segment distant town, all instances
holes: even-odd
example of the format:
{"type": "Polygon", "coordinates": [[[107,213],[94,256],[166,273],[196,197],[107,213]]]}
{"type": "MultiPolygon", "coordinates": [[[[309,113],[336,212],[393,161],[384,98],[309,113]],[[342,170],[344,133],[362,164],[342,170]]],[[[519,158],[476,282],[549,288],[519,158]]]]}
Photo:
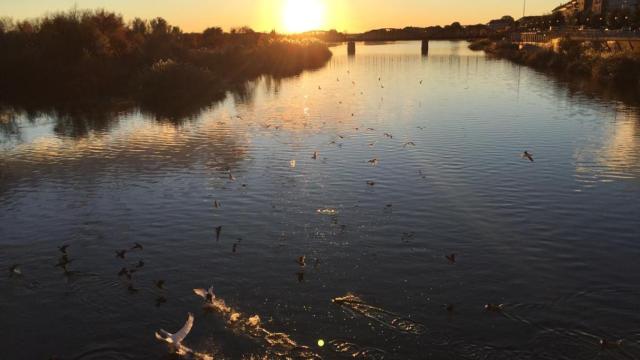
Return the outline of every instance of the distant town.
{"type": "Polygon", "coordinates": [[[509,33],[518,32],[544,32],[562,30],[588,30],[640,32],[640,0],[572,0],[552,9],[547,14],[531,15],[524,15],[517,19],[510,15],[492,20],[485,24],[462,25],[458,22],[443,26],[392,28],[377,29],[358,34],[344,34],[334,30],[309,32],[300,36],[312,35],[321,38],[326,41],[343,41],[347,39],[365,41],[417,40],[426,38],[433,39],[470,39],[499,37],[509,33]]]}

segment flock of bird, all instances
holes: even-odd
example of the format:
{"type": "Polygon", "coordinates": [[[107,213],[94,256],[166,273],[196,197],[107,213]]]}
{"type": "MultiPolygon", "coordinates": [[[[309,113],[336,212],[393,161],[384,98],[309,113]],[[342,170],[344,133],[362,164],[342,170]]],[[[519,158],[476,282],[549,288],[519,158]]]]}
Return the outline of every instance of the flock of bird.
{"type": "MultiPolygon", "coordinates": [[[[162,329],[155,332],[155,337],[169,346],[171,352],[181,355],[197,355],[192,350],[184,346],[183,342],[189,334],[194,325],[194,317],[193,313],[188,313],[188,317],[183,327],[174,333],[162,329]]],[[[137,293],[138,289],[134,287],[133,280],[135,273],[141,270],[145,265],[144,260],[138,260],[138,262],[130,266],[125,266],[117,273],[118,277],[125,278],[129,283],[127,290],[132,293],[137,293]]],[[[71,274],[69,267],[74,260],[69,258],[69,245],[64,245],[57,248],[62,255],[55,266],[61,268],[65,275],[71,274]]],[[[193,289],[194,294],[203,299],[205,304],[212,305],[215,299],[214,288],[210,287],[206,289],[193,289]]],[[[135,243],[129,248],[114,251],[117,259],[126,260],[127,254],[144,251],[144,247],[139,243],[135,243]]],[[[304,281],[304,269],[307,265],[307,258],[304,254],[295,259],[301,270],[297,273],[298,281],[304,281]]],[[[505,310],[505,304],[489,304],[483,305],[486,311],[499,313],[505,310]]],[[[621,346],[622,342],[602,339],[599,344],[604,348],[612,348],[621,346]]],[[[19,263],[9,266],[10,277],[22,276],[22,270],[19,263]]],[[[450,264],[456,264],[458,260],[457,254],[453,253],[443,256],[450,264]]],[[[337,209],[317,209],[318,213],[324,215],[336,215],[337,209]]],[[[154,280],[154,287],[160,290],[165,290],[165,280],[154,280]]],[[[521,157],[526,160],[534,162],[533,154],[527,150],[522,153],[521,157]]],[[[222,232],[222,226],[214,227],[216,240],[220,240],[222,232]]],[[[444,304],[445,310],[451,313],[455,311],[455,306],[451,304],[444,304]]],[[[404,233],[402,237],[403,241],[408,241],[415,235],[411,233],[404,233]]],[[[168,300],[162,294],[156,301],[157,305],[164,303],[168,300]]],[[[311,157],[314,161],[320,159],[319,151],[314,151],[311,157]]],[[[373,158],[367,162],[376,167],[379,163],[379,159],[373,158]]],[[[403,144],[403,148],[417,145],[412,141],[408,141],[403,144]]],[[[290,160],[289,166],[294,169],[297,165],[296,160],[290,160]]],[[[229,170],[227,178],[231,181],[237,180],[229,170]]],[[[393,140],[393,134],[386,132],[382,136],[393,140]]],[[[217,200],[212,204],[216,208],[220,208],[221,204],[217,200]]],[[[236,253],[238,243],[233,243],[232,252],[236,253]]],[[[368,186],[375,186],[375,182],[367,181],[368,186]]],[[[378,78],[379,84],[383,89],[382,79],[378,78]]],[[[320,259],[315,259],[315,266],[319,264],[320,259]]],[[[373,127],[367,129],[373,131],[373,127]]],[[[319,91],[323,88],[318,86],[319,91]]],[[[239,115],[235,117],[242,119],[239,115]]],[[[387,207],[392,207],[391,203],[387,207]]]]}

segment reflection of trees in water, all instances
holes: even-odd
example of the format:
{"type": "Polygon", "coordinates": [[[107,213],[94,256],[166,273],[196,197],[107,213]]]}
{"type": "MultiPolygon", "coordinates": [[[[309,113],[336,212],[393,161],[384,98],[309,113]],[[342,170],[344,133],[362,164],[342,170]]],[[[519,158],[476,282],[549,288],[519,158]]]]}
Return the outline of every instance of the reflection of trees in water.
{"type": "Polygon", "coordinates": [[[558,76],[557,85],[558,87],[568,88],[570,96],[582,95],[598,101],[615,102],[621,102],[636,108],[640,111],[640,88],[630,87],[622,87],[618,85],[606,84],[594,79],[581,77],[558,76]]]}
{"type": "Polygon", "coordinates": [[[3,110],[0,107],[0,143],[7,141],[20,135],[18,123],[17,123],[15,114],[11,111],[3,110]]]}
{"type": "MultiPolygon", "coordinates": [[[[197,119],[203,112],[208,111],[220,104],[227,97],[224,93],[214,99],[209,98],[205,100],[196,98],[192,102],[188,102],[146,105],[141,105],[126,101],[111,101],[71,104],[67,103],[51,104],[44,102],[15,102],[6,106],[0,113],[0,140],[6,140],[10,137],[19,137],[20,133],[19,121],[26,121],[32,124],[38,119],[47,117],[55,122],[54,129],[55,134],[62,137],[81,138],[96,132],[107,132],[117,125],[121,115],[134,112],[139,109],[142,113],[151,117],[159,122],[180,125],[190,120],[197,119]]],[[[236,102],[251,103],[256,94],[256,82],[247,82],[234,86],[229,92],[236,102]]]]}
{"type": "MultiPolygon", "coordinates": [[[[7,117],[13,119],[15,133],[16,137],[20,135],[20,128],[19,123],[24,122],[33,125],[38,121],[45,118],[54,122],[54,134],[65,137],[78,138],[86,136],[92,132],[104,132],[108,131],[116,124],[119,114],[125,113],[132,110],[131,104],[113,101],[108,102],[85,104],[79,104],[72,106],[62,104],[58,106],[29,104],[24,104],[5,106],[3,111],[7,117]]],[[[8,134],[4,131],[0,136],[6,137],[8,134]]]]}
{"type": "MultiPolygon", "coordinates": [[[[247,148],[243,140],[244,132],[234,127],[233,122],[228,126],[220,125],[217,120],[185,122],[186,118],[179,120],[156,117],[149,117],[129,105],[100,112],[77,112],[24,113],[14,117],[16,133],[20,135],[19,126],[25,126],[24,135],[35,127],[35,134],[41,131],[39,126],[51,126],[54,131],[38,137],[25,136],[30,141],[20,146],[8,146],[0,155],[0,192],[22,183],[50,180],[78,184],[94,184],[111,177],[134,179],[140,176],[164,175],[170,169],[199,169],[210,175],[223,174],[228,170],[237,171],[246,156],[247,148]]],[[[7,138],[4,131],[1,136],[7,138]]]]}

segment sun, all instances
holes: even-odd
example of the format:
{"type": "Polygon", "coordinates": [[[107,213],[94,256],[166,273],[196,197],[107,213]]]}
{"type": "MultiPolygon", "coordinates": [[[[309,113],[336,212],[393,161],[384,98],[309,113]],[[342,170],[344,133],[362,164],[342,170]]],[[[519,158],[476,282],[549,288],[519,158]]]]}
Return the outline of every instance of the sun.
{"type": "Polygon", "coordinates": [[[318,30],[325,24],[325,5],[323,0],[286,0],[283,7],[282,14],[282,20],[285,31],[292,33],[299,32],[303,32],[311,30],[318,30]]]}

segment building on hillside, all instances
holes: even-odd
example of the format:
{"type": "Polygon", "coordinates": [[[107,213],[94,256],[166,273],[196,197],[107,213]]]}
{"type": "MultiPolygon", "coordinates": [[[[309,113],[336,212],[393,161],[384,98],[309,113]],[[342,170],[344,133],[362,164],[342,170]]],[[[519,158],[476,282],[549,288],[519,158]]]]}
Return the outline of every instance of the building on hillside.
{"type": "Polygon", "coordinates": [[[634,10],[638,8],[640,4],[640,0],[572,0],[557,7],[553,11],[553,13],[560,13],[566,18],[571,18],[582,13],[589,13],[599,15],[609,11],[625,10],[634,10]]]}
{"type": "Polygon", "coordinates": [[[587,0],[572,0],[555,8],[552,12],[554,13],[559,13],[566,18],[570,18],[582,13],[587,9],[589,4],[587,0]]]}

